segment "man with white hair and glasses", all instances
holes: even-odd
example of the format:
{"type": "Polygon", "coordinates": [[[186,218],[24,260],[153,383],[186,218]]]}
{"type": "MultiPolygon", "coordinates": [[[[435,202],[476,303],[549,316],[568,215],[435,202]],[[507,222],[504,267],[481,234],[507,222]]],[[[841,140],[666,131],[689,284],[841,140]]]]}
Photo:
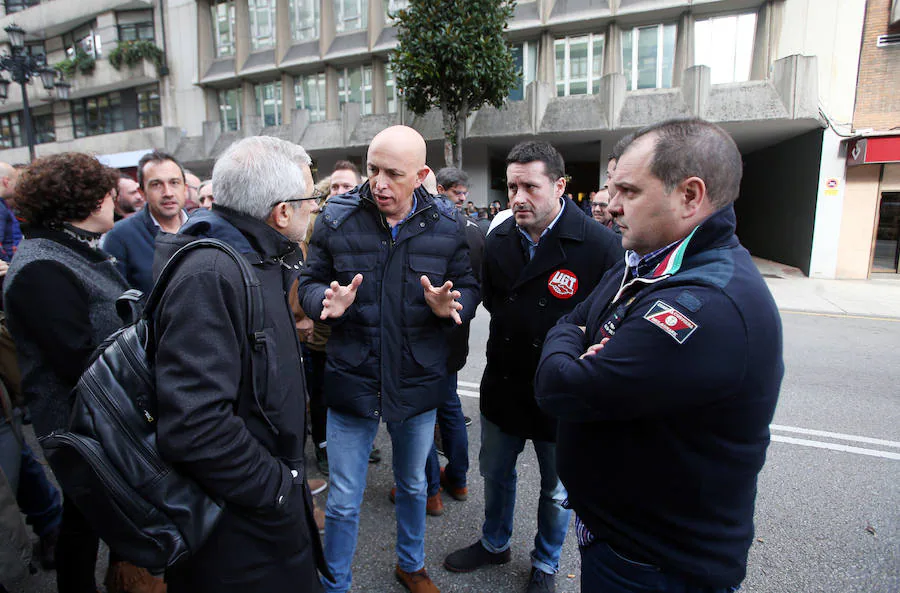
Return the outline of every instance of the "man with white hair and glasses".
{"type": "Polygon", "coordinates": [[[176,235],[161,237],[157,242],[157,259],[163,261],[191,238],[209,237],[225,241],[249,261],[262,288],[269,379],[264,393],[254,394],[250,372],[245,287],[238,265],[219,250],[204,247],[186,255],[170,278],[155,315],[158,442],[161,453],[213,497],[224,502],[223,515],[207,541],[192,557],[166,575],[170,593],[243,593],[249,591],[321,591],[317,571],[322,555],[318,532],[312,525],[312,502],[305,480],[306,391],[300,348],[286,294],[303,265],[298,242],[304,238],[315,203],[309,156],[300,146],[272,137],[248,137],[232,145],[217,161],[212,172],[216,201],[211,211],[198,210],[176,235]]]}

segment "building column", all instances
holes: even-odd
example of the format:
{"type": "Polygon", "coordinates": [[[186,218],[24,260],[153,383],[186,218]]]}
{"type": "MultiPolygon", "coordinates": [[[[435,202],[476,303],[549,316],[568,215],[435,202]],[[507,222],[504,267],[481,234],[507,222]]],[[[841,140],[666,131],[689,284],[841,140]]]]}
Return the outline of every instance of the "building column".
{"type": "Polygon", "coordinates": [[[552,33],[546,31],[541,34],[539,42],[538,53],[538,61],[536,75],[538,81],[550,84],[555,87],[556,82],[554,37],[552,33]]]}
{"type": "Polygon", "coordinates": [[[215,58],[215,54],[213,26],[210,1],[206,0],[199,0],[197,3],[197,35],[198,57],[198,65],[197,80],[201,80],[209,69],[215,58]]]}
{"type": "Polygon", "coordinates": [[[694,28],[695,20],[693,14],[689,12],[684,12],[681,16],[678,23],[674,58],[672,87],[677,87],[681,86],[685,70],[694,65],[694,28]]]}
{"type": "Polygon", "coordinates": [[[295,109],[295,100],[294,77],[286,73],[282,73],[281,77],[282,97],[282,125],[292,125],[293,113],[295,109]]]}
{"type": "Polygon", "coordinates": [[[605,43],[603,59],[603,75],[615,73],[623,73],[622,48],[622,35],[621,30],[617,23],[614,21],[609,23],[606,30],[604,39],[605,43]]]}
{"type": "Polygon", "coordinates": [[[250,37],[249,14],[248,0],[235,0],[235,69],[236,73],[240,72],[249,57],[250,49],[250,37]]]}
{"type": "Polygon", "coordinates": [[[386,89],[385,85],[387,64],[383,60],[375,58],[373,62],[372,89],[373,95],[373,113],[378,114],[382,114],[387,113],[386,89]]]}
{"type": "Polygon", "coordinates": [[[334,6],[334,0],[320,0],[320,13],[319,26],[320,32],[319,36],[320,50],[320,57],[324,57],[327,53],[334,40],[336,33],[335,15],[334,6]]]}
{"type": "Polygon", "coordinates": [[[766,80],[778,50],[777,45],[782,22],[783,3],[779,0],[771,0],[759,8],[757,12],[757,22],[755,34],[750,76],[750,80],[766,80]]]}
{"type": "Polygon", "coordinates": [[[326,120],[334,120],[340,118],[340,110],[338,94],[338,72],[333,66],[326,66],[325,72],[326,82],[325,96],[326,106],[326,120]]]}
{"type": "Polygon", "coordinates": [[[275,59],[276,65],[280,64],[288,52],[292,43],[292,23],[290,17],[290,0],[276,0],[276,19],[275,32],[276,36],[275,55],[275,59]]]}

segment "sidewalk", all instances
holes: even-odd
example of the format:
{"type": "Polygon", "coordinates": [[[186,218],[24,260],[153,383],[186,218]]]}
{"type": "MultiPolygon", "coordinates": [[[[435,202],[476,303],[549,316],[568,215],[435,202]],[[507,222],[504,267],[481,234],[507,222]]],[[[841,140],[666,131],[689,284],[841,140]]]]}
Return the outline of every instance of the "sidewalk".
{"type": "Polygon", "coordinates": [[[830,314],[840,314],[900,318],[900,275],[883,274],[868,280],[827,280],[806,278],[798,269],[758,258],[753,258],[764,277],[778,305],[779,309],[830,314]]]}

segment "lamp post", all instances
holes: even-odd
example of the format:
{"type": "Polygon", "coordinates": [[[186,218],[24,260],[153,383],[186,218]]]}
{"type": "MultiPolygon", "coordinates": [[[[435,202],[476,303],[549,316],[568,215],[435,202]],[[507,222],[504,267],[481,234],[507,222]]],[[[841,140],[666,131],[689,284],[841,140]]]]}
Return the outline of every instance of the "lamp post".
{"type": "MultiPolygon", "coordinates": [[[[30,160],[34,161],[35,157],[33,124],[30,109],[26,84],[36,77],[40,78],[45,89],[50,92],[56,87],[60,99],[67,100],[70,84],[61,80],[56,82],[57,71],[47,66],[45,55],[32,56],[25,51],[25,30],[12,23],[4,29],[8,36],[11,49],[11,54],[0,55],[0,71],[9,71],[12,81],[20,84],[23,103],[25,139],[29,149],[30,160]]],[[[0,100],[7,100],[10,81],[0,75],[0,100]]]]}

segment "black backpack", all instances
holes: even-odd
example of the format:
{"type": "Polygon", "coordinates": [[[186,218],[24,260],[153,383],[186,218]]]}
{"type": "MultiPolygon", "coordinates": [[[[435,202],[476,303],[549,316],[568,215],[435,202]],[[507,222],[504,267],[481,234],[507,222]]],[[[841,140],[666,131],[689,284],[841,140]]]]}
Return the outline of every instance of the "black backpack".
{"type": "MultiPolygon", "coordinates": [[[[251,343],[250,371],[255,396],[263,393],[267,362],[264,344],[257,344],[264,324],[263,297],[257,276],[243,256],[226,243],[212,239],[197,239],[181,247],[163,267],[137,320],[114,333],[98,347],[93,359],[72,393],[72,411],[68,431],[55,431],[41,439],[41,444],[67,498],[73,501],[99,535],[117,554],[139,566],[151,569],[167,569],[197,551],[213,530],[222,512],[222,504],[212,498],[194,481],[181,475],[158,453],[156,435],[156,391],[154,369],[153,314],[175,268],[188,253],[201,248],[216,248],[228,254],[240,268],[246,291],[248,333],[251,343]]],[[[138,291],[129,291],[122,299],[134,301],[134,294],[138,291]]]]}

